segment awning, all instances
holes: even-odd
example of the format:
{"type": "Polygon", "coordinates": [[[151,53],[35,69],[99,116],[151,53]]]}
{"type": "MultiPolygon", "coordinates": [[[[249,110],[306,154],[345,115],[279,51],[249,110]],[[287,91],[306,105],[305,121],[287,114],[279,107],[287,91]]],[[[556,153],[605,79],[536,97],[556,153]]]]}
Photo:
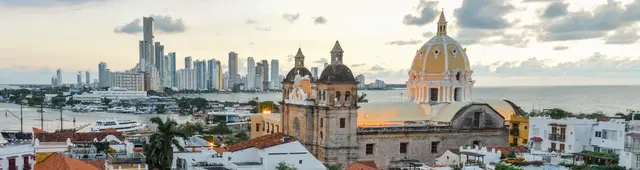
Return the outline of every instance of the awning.
{"type": "Polygon", "coordinates": [[[628,133],[627,135],[633,138],[640,138],[640,133],[628,133]]]}
{"type": "Polygon", "coordinates": [[[530,137],[530,141],[539,142],[544,140],[540,137],[532,137],[531,139],[530,137]]]}

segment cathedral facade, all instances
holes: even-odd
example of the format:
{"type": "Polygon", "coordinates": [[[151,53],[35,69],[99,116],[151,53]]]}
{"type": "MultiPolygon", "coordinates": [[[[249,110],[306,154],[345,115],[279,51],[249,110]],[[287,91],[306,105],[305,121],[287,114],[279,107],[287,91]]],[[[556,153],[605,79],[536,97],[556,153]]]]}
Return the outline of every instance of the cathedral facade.
{"type": "Polygon", "coordinates": [[[358,103],[357,82],[348,66],[343,63],[344,51],[337,40],[330,52],[331,62],[316,80],[304,64],[305,57],[299,48],[295,57],[295,65],[288,73],[283,81],[280,122],[283,132],[299,141],[320,160],[329,164],[342,164],[344,168],[354,161],[373,161],[382,169],[397,169],[419,163],[435,163],[435,158],[443,154],[446,150],[472,145],[499,147],[508,146],[508,132],[505,123],[515,111],[515,107],[511,102],[504,100],[493,101],[473,100],[471,96],[474,81],[471,77],[472,71],[464,48],[446,34],[446,21],[442,13],[438,25],[438,34],[417,50],[408,75],[407,87],[409,92],[407,101],[401,102],[369,103],[358,103]]]}

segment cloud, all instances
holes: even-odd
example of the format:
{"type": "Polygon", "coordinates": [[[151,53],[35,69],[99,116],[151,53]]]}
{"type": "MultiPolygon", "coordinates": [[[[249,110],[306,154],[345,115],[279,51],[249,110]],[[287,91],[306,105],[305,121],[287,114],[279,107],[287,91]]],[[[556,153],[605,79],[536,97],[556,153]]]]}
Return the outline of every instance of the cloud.
{"type": "Polygon", "coordinates": [[[563,1],[565,0],[525,0],[522,2],[552,2],[563,1]]]}
{"type": "Polygon", "coordinates": [[[287,62],[292,62],[294,58],[294,55],[288,55],[287,58],[287,62]]]}
{"type": "Polygon", "coordinates": [[[0,0],[0,6],[19,7],[43,7],[64,6],[74,6],[87,4],[94,3],[105,2],[110,0],[0,0]]]}
{"type": "Polygon", "coordinates": [[[318,17],[314,17],[312,18],[314,22],[314,24],[318,25],[319,24],[325,24],[327,23],[327,19],[322,16],[316,16],[318,17]]]}
{"type": "Polygon", "coordinates": [[[513,11],[515,8],[513,5],[506,3],[502,0],[464,0],[461,7],[454,10],[454,16],[458,19],[457,23],[459,27],[463,28],[478,29],[503,29],[511,27],[513,23],[508,21],[504,17],[505,15],[513,11]]]}
{"type": "Polygon", "coordinates": [[[360,67],[366,65],[365,63],[362,63],[358,64],[352,64],[351,67],[360,67]]]}
{"type": "Polygon", "coordinates": [[[295,22],[297,19],[298,21],[298,19],[300,15],[299,13],[294,14],[290,14],[284,13],[282,16],[283,19],[291,23],[295,22]]]}
{"type": "Polygon", "coordinates": [[[636,29],[621,29],[616,31],[611,35],[607,37],[606,38],[605,44],[632,44],[636,42],[640,37],[638,34],[636,29]]]}
{"type": "Polygon", "coordinates": [[[403,24],[407,25],[411,25],[422,26],[431,22],[434,21],[438,13],[437,7],[438,3],[437,1],[433,1],[421,0],[418,6],[416,7],[419,12],[419,16],[415,16],[411,14],[406,14],[403,19],[403,24]]]}
{"type": "MultiPolygon", "coordinates": [[[[161,33],[171,34],[172,33],[180,33],[185,32],[187,28],[182,19],[180,18],[174,20],[171,16],[155,15],[150,15],[154,20],[154,32],[161,33]]],[[[142,32],[141,18],[137,18],[132,21],[122,26],[115,28],[114,31],[115,33],[136,34],[142,32]]]]}
{"type": "Polygon", "coordinates": [[[554,18],[566,15],[568,13],[567,8],[568,8],[568,4],[561,2],[556,2],[549,4],[549,5],[544,11],[542,15],[543,18],[554,18]]]}
{"type": "Polygon", "coordinates": [[[405,45],[413,45],[418,44],[422,42],[422,40],[397,40],[395,41],[391,41],[384,44],[389,45],[396,45],[400,46],[405,45]]]}
{"type": "Polygon", "coordinates": [[[374,71],[381,71],[385,70],[382,66],[375,64],[377,65],[375,65],[369,70],[374,71]]]}
{"type": "Polygon", "coordinates": [[[247,44],[251,45],[254,45],[254,42],[250,42],[247,44]]]}
{"type": "Polygon", "coordinates": [[[502,39],[495,40],[494,43],[502,44],[503,45],[508,46],[512,46],[520,48],[524,48],[527,47],[527,46],[530,41],[530,39],[526,36],[529,35],[529,31],[523,31],[520,35],[514,34],[505,34],[500,38],[502,39]]]}
{"type": "Polygon", "coordinates": [[[431,38],[436,35],[434,34],[436,33],[431,32],[424,32],[422,35],[423,37],[427,38],[431,38]]]}
{"type": "Polygon", "coordinates": [[[271,28],[269,27],[256,27],[255,30],[269,32],[267,31],[271,31],[271,28]]]}
{"type": "Polygon", "coordinates": [[[559,51],[566,50],[569,48],[566,46],[556,46],[552,49],[555,51],[559,51]]]}
{"type": "Polygon", "coordinates": [[[325,58],[321,58],[318,60],[312,62],[318,64],[328,63],[329,61],[325,58]]]}
{"type": "Polygon", "coordinates": [[[487,65],[474,65],[473,67],[475,75],[481,76],[486,75],[513,76],[595,76],[618,77],[640,77],[640,74],[636,74],[640,71],[640,58],[625,58],[619,57],[615,58],[606,56],[600,53],[596,53],[591,56],[574,62],[564,62],[554,65],[546,64],[552,61],[533,58],[523,61],[519,61],[498,62],[487,65]]]}
{"type": "Polygon", "coordinates": [[[605,4],[598,5],[591,11],[584,11],[568,12],[566,15],[558,17],[550,21],[543,20],[544,24],[540,24],[542,29],[542,33],[538,39],[542,41],[555,41],[578,40],[598,38],[606,36],[608,32],[637,23],[640,19],[640,12],[638,12],[640,8],[640,1],[637,0],[630,4],[624,6],[619,2],[610,0],[605,4]]]}
{"type": "Polygon", "coordinates": [[[255,24],[258,22],[256,20],[248,19],[245,21],[245,23],[250,25],[255,24]]]}

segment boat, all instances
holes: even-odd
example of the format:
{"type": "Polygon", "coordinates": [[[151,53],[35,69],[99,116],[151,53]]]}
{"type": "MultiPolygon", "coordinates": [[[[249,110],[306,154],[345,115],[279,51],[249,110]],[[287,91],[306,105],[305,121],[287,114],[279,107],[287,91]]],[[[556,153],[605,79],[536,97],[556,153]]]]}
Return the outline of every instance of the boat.
{"type": "Polygon", "coordinates": [[[137,123],[139,122],[132,120],[117,120],[115,117],[111,120],[102,120],[96,121],[96,123],[91,127],[91,131],[100,132],[98,131],[103,131],[106,129],[113,129],[119,132],[129,132],[141,130],[148,128],[146,124],[137,123]]]}

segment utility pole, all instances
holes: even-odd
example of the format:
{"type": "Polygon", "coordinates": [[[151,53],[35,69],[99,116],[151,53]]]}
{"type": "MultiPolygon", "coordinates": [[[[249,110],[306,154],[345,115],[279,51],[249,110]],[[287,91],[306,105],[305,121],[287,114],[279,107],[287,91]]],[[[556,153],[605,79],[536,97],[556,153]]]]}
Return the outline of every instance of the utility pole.
{"type": "Polygon", "coordinates": [[[60,127],[61,127],[60,131],[63,131],[63,122],[62,109],[62,105],[58,106],[60,107],[60,127]]]}
{"type": "Polygon", "coordinates": [[[41,115],[41,120],[40,118],[41,122],[41,130],[44,130],[44,122],[43,111],[44,113],[43,107],[44,103],[45,102],[41,103],[40,111],[41,115]]]}
{"type": "Polygon", "coordinates": [[[23,100],[25,99],[23,99],[19,101],[20,103],[20,118],[21,128],[20,126],[21,130],[19,131],[24,132],[23,129],[23,100]]]}

